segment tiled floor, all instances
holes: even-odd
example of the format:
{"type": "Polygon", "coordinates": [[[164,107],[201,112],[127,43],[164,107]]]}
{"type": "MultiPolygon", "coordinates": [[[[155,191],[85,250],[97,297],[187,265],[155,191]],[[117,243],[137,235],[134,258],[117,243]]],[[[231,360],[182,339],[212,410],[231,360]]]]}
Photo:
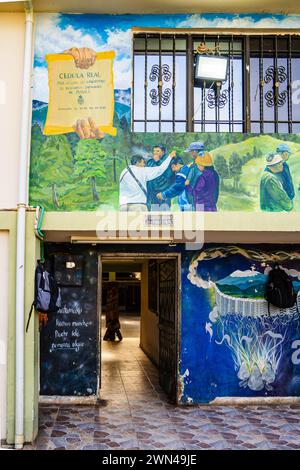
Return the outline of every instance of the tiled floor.
{"type": "Polygon", "coordinates": [[[101,402],[96,406],[59,406],[41,405],[40,410],[40,428],[38,437],[33,446],[27,445],[26,449],[176,449],[300,449],[300,407],[283,405],[270,407],[266,406],[220,407],[221,406],[177,407],[169,404],[159,385],[157,370],[138,346],[138,333],[139,323],[135,317],[124,318],[122,320],[122,332],[125,339],[120,343],[103,342],[103,355],[101,402]]]}

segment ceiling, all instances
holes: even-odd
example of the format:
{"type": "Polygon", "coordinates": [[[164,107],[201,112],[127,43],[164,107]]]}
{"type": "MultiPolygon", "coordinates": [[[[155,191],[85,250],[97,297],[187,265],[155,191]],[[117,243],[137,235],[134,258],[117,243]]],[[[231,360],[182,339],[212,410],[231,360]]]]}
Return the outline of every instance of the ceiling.
{"type": "MultiPolygon", "coordinates": [[[[121,14],[130,13],[197,13],[205,12],[263,13],[283,13],[287,14],[300,13],[300,0],[295,0],[235,0],[199,0],[167,0],[132,0],[128,3],[123,0],[110,0],[109,2],[101,0],[90,0],[86,2],[79,0],[32,0],[35,12],[61,12],[84,13],[117,13],[121,14]]],[[[23,4],[27,3],[20,0],[10,1],[0,0],[0,11],[12,12],[19,11],[23,11],[23,4]]]]}

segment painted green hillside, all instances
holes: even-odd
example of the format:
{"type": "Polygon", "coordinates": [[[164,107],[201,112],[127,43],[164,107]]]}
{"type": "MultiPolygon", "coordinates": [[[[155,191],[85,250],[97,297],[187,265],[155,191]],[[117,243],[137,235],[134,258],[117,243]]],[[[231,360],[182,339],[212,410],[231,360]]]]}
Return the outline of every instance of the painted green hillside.
{"type": "Polygon", "coordinates": [[[267,134],[261,135],[253,135],[240,142],[236,143],[231,143],[223,145],[211,151],[211,154],[214,156],[220,153],[227,159],[234,151],[244,156],[248,152],[253,155],[255,147],[261,151],[263,155],[265,155],[270,152],[274,152],[277,146],[281,143],[287,143],[294,152],[300,152],[300,144],[292,141],[283,140],[279,139],[274,136],[267,134]]]}
{"type": "MultiPolygon", "coordinates": [[[[43,204],[46,210],[68,211],[77,210],[109,210],[118,208],[118,191],[120,174],[134,153],[149,157],[153,145],[164,144],[168,150],[176,149],[178,155],[182,156],[187,164],[192,158],[184,151],[191,142],[201,140],[213,157],[214,165],[220,176],[221,183],[218,210],[237,211],[259,211],[259,187],[261,175],[265,165],[264,160],[267,153],[274,151],[279,143],[287,141],[294,153],[288,160],[296,191],[295,208],[300,211],[300,205],[298,188],[300,181],[300,139],[290,137],[296,141],[286,140],[288,136],[268,135],[222,134],[156,133],[130,133],[128,128],[121,121],[117,123],[118,131],[117,138],[106,136],[102,141],[85,139],[80,140],[75,133],[53,136],[43,136],[39,123],[34,123],[32,130],[30,181],[30,205],[43,204]]],[[[172,201],[172,210],[178,210],[176,199],[172,201]]]]}
{"type": "Polygon", "coordinates": [[[237,171],[230,171],[236,176],[231,176],[227,173],[225,168],[221,189],[218,207],[223,210],[228,210],[259,211],[259,187],[260,179],[265,167],[265,156],[270,152],[274,152],[277,146],[283,142],[288,143],[293,153],[288,162],[293,179],[296,192],[295,203],[296,210],[300,210],[300,201],[298,188],[300,183],[300,143],[282,140],[270,135],[261,135],[259,136],[252,136],[241,142],[223,145],[211,151],[215,165],[222,179],[222,165],[220,169],[216,164],[216,160],[223,157],[230,168],[230,163],[235,163],[239,160],[238,164],[232,165],[237,171]],[[236,184],[233,183],[236,178],[236,184]]]}

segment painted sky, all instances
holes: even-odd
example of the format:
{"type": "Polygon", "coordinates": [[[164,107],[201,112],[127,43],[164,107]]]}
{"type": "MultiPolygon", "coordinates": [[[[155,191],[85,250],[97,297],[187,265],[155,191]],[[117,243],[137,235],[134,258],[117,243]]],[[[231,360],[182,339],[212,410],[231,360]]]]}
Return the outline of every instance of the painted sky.
{"type": "Polygon", "coordinates": [[[139,27],[184,28],[222,27],[257,28],[299,28],[300,20],[300,15],[269,15],[265,14],[255,15],[214,14],[170,15],[119,15],[53,14],[37,14],[36,40],[35,47],[33,99],[48,102],[47,69],[45,59],[46,53],[59,53],[73,46],[82,47],[89,47],[99,52],[106,50],[115,50],[116,56],[114,67],[115,89],[129,89],[131,82],[131,28],[135,26],[139,27]]]}

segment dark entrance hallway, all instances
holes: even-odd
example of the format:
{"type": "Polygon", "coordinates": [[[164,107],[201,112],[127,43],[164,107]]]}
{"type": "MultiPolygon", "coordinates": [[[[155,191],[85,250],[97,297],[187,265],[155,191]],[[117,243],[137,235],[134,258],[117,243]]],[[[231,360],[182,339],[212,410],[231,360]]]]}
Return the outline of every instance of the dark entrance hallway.
{"type": "MultiPolygon", "coordinates": [[[[167,398],[159,385],[158,371],[156,366],[152,364],[140,347],[140,317],[125,315],[120,317],[121,328],[123,339],[121,342],[117,341],[113,342],[109,341],[102,341],[102,367],[100,397],[103,401],[115,400],[119,403],[139,401],[141,398],[145,403],[160,398],[164,400],[167,398]]],[[[103,314],[102,318],[103,332],[105,327],[105,318],[103,314]]]]}
{"type": "Polygon", "coordinates": [[[168,258],[162,254],[154,256],[139,254],[124,257],[120,254],[116,256],[108,255],[99,256],[99,271],[102,276],[102,283],[99,290],[101,302],[101,322],[100,373],[101,381],[99,394],[101,399],[105,399],[107,394],[117,394],[125,397],[129,395],[135,398],[156,398],[154,394],[160,385],[168,397],[171,403],[177,402],[177,386],[178,340],[177,336],[178,314],[178,296],[179,282],[177,276],[177,259],[173,257],[168,258]],[[112,327],[114,341],[109,341],[110,324],[118,325],[119,315],[121,328],[122,341],[118,341],[115,331],[119,333],[118,326],[112,327]]]}

